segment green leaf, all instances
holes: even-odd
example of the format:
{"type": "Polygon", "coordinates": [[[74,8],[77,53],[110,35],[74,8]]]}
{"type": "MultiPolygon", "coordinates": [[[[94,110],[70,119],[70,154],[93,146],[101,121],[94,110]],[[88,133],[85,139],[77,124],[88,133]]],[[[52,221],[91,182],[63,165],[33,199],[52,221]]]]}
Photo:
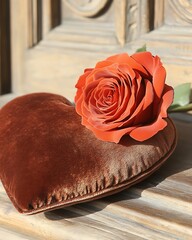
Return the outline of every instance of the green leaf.
{"type": "Polygon", "coordinates": [[[192,110],[192,103],[190,103],[190,99],[191,89],[190,90],[191,83],[184,83],[179,85],[174,88],[174,100],[171,106],[169,107],[168,112],[186,112],[192,110]]]}
{"type": "Polygon", "coordinates": [[[146,46],[146,45],[145,43],[142,47],[137,49],[136,52],[146,52],[147,51],[146,46]]]}
{"type": "Polygon", "coordinates": [[[171,106],[168,110],[169,113],[176,112],[186,112],[192,110],[192,103],[188,104],[184,106],[173,107],[172,109],[171,106]]]}
{"type": "Polygon", "coordinates": [[[190,99],[191,89],[190,90],[191,83],[185,83],[180,85],[179,85],[174,88],[174,100],[171,106],[173,107],[174,106],[184,106],[190,103],[190,99]]]}

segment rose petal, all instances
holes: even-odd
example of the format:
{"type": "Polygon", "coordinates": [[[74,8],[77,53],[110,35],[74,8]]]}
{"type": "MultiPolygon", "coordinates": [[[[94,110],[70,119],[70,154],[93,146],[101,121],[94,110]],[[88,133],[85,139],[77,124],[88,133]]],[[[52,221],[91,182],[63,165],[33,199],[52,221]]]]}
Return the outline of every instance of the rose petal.
{"type": "Polygon", "coordinates": [[[117,108],[113,108],[118,105],[118,101],[117,100],[123,96],[119,95],[117,84],[119,82],[115,79],[111,78],[105,78],[101,80],[98,85],[94,92],[96,93],[94,94],[100,97],[96,99],[96,107],[99,107],[103,114],[106,114],[106,116],[110,116],[112,112],[112,116],[117,110],[117,108]],[[108,101],[108,104],[104,98],[104,92],[105,90],[113,92],[113,93],[111,97],[111,102],[108,101]],[[102,102],[101,104],[101,100],[102,98],[102,102]]]}
{"type": "Polygon", "coordinates": [[[117,72],[118,66],[118,64],[116,63],[112,63],[111,65],[105,68],[97,68],[93,69],[93,71],[87,76],[86,80],[86,84],[88,84],[93,81],[97,81],[101,78],[117,77],[118,78],[117,72]]]}
{"type": "Polygon", "coordinates": [[[110,119],[110,121],[119,122],[121,122],[124,118],[130,114],[130,110],[132,108],[128,106],[132,106],[133,103],[134,105],[134,100],[131,99],[134,97],[134,93],[132,92],[131,91],[131,87],[126,81],[122,81],[122,83],[121,87],[123,91],[123,95],[122,100],[119,104],[118,108],[116,112],[110,119]]]}
{"type": "Polygon", "coordinates": [[[76,104],[75,109],[76,107],[76,112],[80,115],[82,115],[82,104],[83,98],[82,94],[78,96],[78,98],[77,96],[75,100],[76,104]]]}
{"type": "Polygon", "coordinates": [[[151,124],[136,128],[130,134],[130,136],[136,140],[141,141],[143,141],[153,136],[158,132],[166,127],[167,123],[163,118],[166,118],[167,116],[167,110],[168,108],[171,104],[173,100],[173,92],[174,94],[173,88],[167,85],[165,85],[164,94],[161,101],[160,106],[160,107],[157,119],[151,124]]]}
{"type": "Polygon", "coordinates": [[[120,73],[123,73],[126,77],[127,75],[126,80],[127,78],[133,80],[134,79],[136,74],[133,70],[129,65],[122,64],[121,63],[118,67],[120,73]]]}
{"type": "Polygon", "coordinates": [[[133,125],[142,125],[140,124],[145,125],[147,123],[152,122],[155,117],[153,115],[153,106],[151,105],[149,105],[146,109],[142,111],[137,115],[134,118],[133,125]]]}
{"type": "Polygon", "coordinates": [[[79,77],[79,79],[76,85],[74,86],[77,88],[81,88],[85,86],[86,79],[88,75],[92,72],[93,69],[89,69],[85,70],[85,73],[79,77]]]}
{"type": "MultiPolygon", "coordinates": [[[[78,100],[80,97],[81,99],[82,92],[83,94],[83,89],[85,86],[87,76],[92,72],[92,69],[86,69],[84,74],[80,76],[78,81],[76,85],[74,86],[78,89],[77,90],[74,101],[75,101],[76,105],[78,100]]],[[[79,110],[81,109],[79,108],[78,108],[79,110]]],[[[80,111],[79,112],[80,114],[80,111]]]]}
{"type": "Polygon", "coordinates": [[[144,97],[145,95],[145,87],[144,82],[140,75],[136,72],[136,82],[137,86],[136,97],[135,102],[136,100],[136,106],[138,106],[144,97]]]}
{"type": "Polygon", "coordinates": [[[88,118],[87,118],[83,116],[82,117],[82,124],[89,129],[93,131],[98,131],[103,132],[103,134],[107,131],[116,129],[119,125],[119,123],[109,122],[111,123],[106,124],[102,122],[102,121],[97,118],[93,118],[96,116],[92,115],[88,118]]]}
{"type": "Polygon", "coordinates": [[[130,132],[130,136],[134,139],[138,141],[144,141],[150,138],[156,134],[158,132],[163,129],[167,126],[167,122],[159,116],[156,121],[149,125],[141,126],[143,127],[138,127],[133,130],[130,132]]]}
{"type": "MultiPolygon", "coordinates": [[[[154,93],[153,95],[153,88],[151,82],[147,80],[145,80],[146,88],[145,95],[144,97],[133,113],[130,118],[129,118],[120,125],[120,126],[124,127],[126,126],[130,126],[130,124],[131,124],[135,121],[135,117],[138,117],[138,120],[141,113],[142,115],[143,111],[153,102],[154,93]]],[[[142,124],[142,121],[141,122],[142,124]]]]}
{"type": "Polygon", "coordinates": [[[166,74],[165,68],[163,67],[161,62],[158,56],[151,56],[153,55],[149,52],[145,52],[141,53],[136,53],[131,56],[134,59],[143,66],[144,66],[151,75],[153,77],[152,80],[154,87],[155,92],[158,98],[162,98],[161,97],[164,87],[165,82],[166,74]]]}
{"type": "Polygon", "coordinates": [[[117,143],[119,142],[123,135],[130,133],[135,127],[131,127],[123,129],[119,129],[103,131],[88,124],[86,125],[85,125],[88,129],[92,131],[97,138],[104,141],[108,141],[117,143]]]}
{"type": "MultiPolygon", "coordinates": [[[[113,84],[114,92],[114,98],[113,103],[110,107],[110,105],[102,109],[103,115],[104,113],[106,117],[106,121],[111,122],[109,121],[114,121],[119,118],[120,115],[124,112],[125,112],[125,106],[123,105],[126,105],[129,99],[130,95],[130,88],[126,86],[126,81],[118,81],[115,79],[110,78],[106,78],[106,79],[101,80],[99,84],[98,83],[98,88],[106,89],[104,88],[111,83],[113,84]],[[122,98],[122,102],[121,100],[122,98]],[[116,109],[115,107],[116,105],[116,109]]],[[[96,103],[96,107],[98,104],[99,103],[96,103]]],[[[90,91],[89,89],[88,92],[90,91]]]]}
{"type": "MultiPolygon", "coordinates": [[[[98,69],[98,68],[105,68],[105,67],[111,66],[112,64],[114,64],[114,63],[111,62],[111,61],[107,61],[108,60],[101,61],[99,62],[95,65],[95,69],[98,69]]],[[[115,64],[116,64],[116,63],[115,64]]]]}
{"type": "Polygon", "coordinates": [[[167,117],[167,111],[168,107],[172,104],[174,96],[174,91],[172,87],[168,85],[165,84],[163,95],[161,102],[162,102],[160,110],[160,115],[163,117],[167,117]]]}
{"type": "Polygon", "coordinates": [[[135,60],[135,59],[131,57],[126,53],[121,53],[123,54],[118,54],[110,57],[105,60],[110,61],[114,63],[115,62],[116,64],[116,62],[120,64],[126,64],[130,67],[137,71],[142,73],[146,76],[148,76],[149,75],[143,66],[136,61],[135,60]]]}
{"type": "Polygon", "coordinates": [[[158,98],[160,99],[162,95],[164,89],[166,74],[165,68],[163,66],[159,66],[161,67],[158,67],[154,73],[153,78],[153,84],[155,92],[158,98]]]}
{"type": "Polygon", "coordinates": [[[131,54],[131,58],[133,58],[137,63],[141,65],[149,72],[152,77],[154,72],[155,67],[156,67],[154,63],[155,61],[153,55],[149,52],[139,52],[141,53],[136,53],[132,55],[131,54]]]}

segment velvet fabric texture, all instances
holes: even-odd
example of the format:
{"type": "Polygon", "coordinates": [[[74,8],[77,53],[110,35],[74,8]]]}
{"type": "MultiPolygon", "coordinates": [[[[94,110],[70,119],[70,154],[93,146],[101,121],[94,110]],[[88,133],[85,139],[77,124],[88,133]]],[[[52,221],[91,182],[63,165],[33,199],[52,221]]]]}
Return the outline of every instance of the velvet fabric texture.
{"type": "Polygon", "coordinates": [[[4,106],[0,111],[0,177],[6,191],[12,202],[19,212],[30,214],[41,212],[95,199],[118,192],[144,179],[152,173],[162,165],[174,150],[176,143],[176,135],[175,128],[171,120],[167,119],[167,127],[151,138],[143,142],[138,142],[128,136],[124,136],[121,140],[119,144],[98,140],[93,133],[81,124],[81,117],[76,113],[75,108],[68,100],[61,96],[47,93],[35,93],[16,98],[4,106]]]}

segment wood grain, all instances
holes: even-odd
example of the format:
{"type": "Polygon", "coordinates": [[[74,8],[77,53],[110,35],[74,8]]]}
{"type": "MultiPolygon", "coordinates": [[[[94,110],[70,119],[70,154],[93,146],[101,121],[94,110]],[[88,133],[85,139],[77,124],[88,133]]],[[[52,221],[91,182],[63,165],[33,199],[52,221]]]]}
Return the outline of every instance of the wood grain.
{"type": "Polygon", "coordinates": [[[117,38],[119,42],[123,47],[126,41],[127,25],[126,27],[127,17],[127,1],[125,0],[120,1],[116,0],[114,1],[115,7],[115,27],[117,38]]]}
{"type": "Polygon", "coordinates": [[[26,4],[27,1],[23,0],[13,0],[10,2],[11,24],[11,62],[12,70],[11,68],[12,86],[12,91],[17,93],[22,91],[22,84],[24,80],[24,71],[25,51],[27,43],[26,36],[27,36],[26,31],[26,25],[27,21],[26,14],[27,11],[26,4]]]}
{"type": "Polygon", "coordinates": [[[42,1],[42,37],[43,39],[50,30],[51,28],[51,0],[46,0],[42,1]]]}
{"type": "Polygon", "coordinates": [[[9,93],[11,90],[11,63],[10,34],[10,1],[8,0],[4,0],[0,1],[0,95],[2,94],[9,93]]]}
{"type": "Polygon", "coordinates": [[[159,0],[155,0],[155,8],[154,23],[154,28],[156,29],[162,26],[164,22],[164,0],[158,1],[159,0]]]}
{"type": "Polygon", "coordinates": [[[12,230],[14,229],[9,229],[0,227],[0,240],[6,240],[4,239],[11,240],[19,240],[23,239],[30,240],[37,240],[40,238],[33,237],[29,235],[23,234],[19,232],[12,230]]]}
{"type": "Polygon", "coordinates": [[[47,91],[66,94],[65,96],[72,100],[74,96],[75,91],[73,83],[76,83],[78,75],[82,73],[85,68],[94,66],[98,60],[102,60],[108,56],[121,52],[133,53],[136,49],[146,44],[149,51],[160,56],[167,70],[167,83],[174,86],[187,81],[192,82],[192,73],[191,69],[192,59],[191,35],[192,36],[191,28],[184,26],[183,28],[164,23],[163,16],[168,14],[165,10],[166,6],[163,1],[155,1],[154,8],[151,5],[152,0],[142,1],[138,1],[134,0],[129,2],[115,0],[108,11],[110,11],[110,16],[107,20],[107,14],[96,19],[83,19],[63,18],[63,22],[61,22],[61,15],[65,13],[62,7],[63,2],[59,0],[48,0],[44,1],[28,0],[11,0],[11,46],[12,56],[11,60],[12,70],[12,88],[14,93],[23,93],[41,91],[47,91]],[[42,41],[35,47],[26,51],[26,47],[32,47],[37,41],[33,42],[33,38],[37,40],[38,31],[42,36],[42,41]],[[143,33],[153,29],[154,26],[156,30],[145,34],[143,33]],[[26,46],[26,39],[28,39],[28,45],[26,46]],[[32,2],[34,7],[30,7],[32,2]],[[50,31],[52,27],[57,27],[50,31]]]}

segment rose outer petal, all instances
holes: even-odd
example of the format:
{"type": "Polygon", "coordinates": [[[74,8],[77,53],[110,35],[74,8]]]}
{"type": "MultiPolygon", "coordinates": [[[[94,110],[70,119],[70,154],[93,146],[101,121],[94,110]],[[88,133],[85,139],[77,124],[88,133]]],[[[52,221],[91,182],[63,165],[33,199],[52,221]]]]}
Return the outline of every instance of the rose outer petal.
{"type": "Polygon", "coordinates": [[[131,127],[123,129],[118,129],[106,131],[99,130],[99,129],[92,126],[88,123],[86,119],[84,119],[83,125],[84,125],[90,130],[91,130],[96,137],[101,140],[106,141],[112,142],[119,143],[119,142],[123,135],[127,134],[132,131],[135,127],[131,127]]]}
{"type": "Polygon", "coordinates": [[[166,71],[161,62],[158,56],[151,56],[153,55],[149,52],[143,52],[141,53],[136,53],[131,56],[134,59],[140,64],[147,69],[147,71],[151,74],[152,78],[152,82],[154,87],[155,92],[158,98],[162,98],[161,97],[164,87],[166,75],[166,71]]]}
{"type": "Polygon", "coordinates": [[[153,124],[140,127],[136,128],[132,131],[131,130],[130,136],[134,139],[138,141],[143,141],[148,139],[155,135],[158,132],[163,129],[167,126],[167,122],[160,116],[159,115],[157,119],[153,124]]]}
{"type": "Polygon", "coordinates": [[[167,110],[168,108],[171,104],[173,100],[173,97],[174,93],[173,88],[167,85],[165,85],[164,94],[161,101],[161,105],[157,119],[152,124],[139,127],[135,128],[132,132],[131,130],[130,136],[136,140],[141,141],[147,140],[148,139],[155,135],[158,132],[163,129],[167,126],[167,122],[164,119],[162,119],[167,117],[167,110]]]}
{"type": "Polygon", "coordinates": [[[126,64],[133,69],[138,71],[139,72],[143,73],[145,76],[145,77],[149,76],[148,72],[145,69],[141,64],[136,61],[135,60],[135,59],[131,57],[126,53],[121,53],[123,54],[118,54],[110,57],[106,59],[106,61],[110,61],[114,63],[125,64],[126,64]]]}
{"type": "Polygon", "coordinates": [[[78,81],[76,85],[74,86],[79,89],[80,88],[84,87],[86,82],[86,77],[91,73],[93,69],[86,69],[83,75],[80,76],[78,81]]]}
{"type": "Polygon", "coordinates": [[[164,89],[166,74],[165,68],[163,66],[159,66],[161,67],[157,68],[155,72],[154,71],[153,82],[154,90],[156,94],[156,96],[160,99],[162,95],[164,89]]]}
{"type": "Polygon", "coordinates": [[[156,67],[154,63],[154,59],[153,55],[149,52],[138,52],[140,53],[136,53],[132,55],[131,54],[131,58],[133,58],[138,64],[143,66],[150,74],[152,77],[154,72],[155,67],[156,67]]]}
{"type": "Polygon", "coordinates": [[[148,106],[152,103],[153,99],[153,90],[151,82],[147,80],[145,80],[145,82],[146,90],[145,95],[142,100],[136,108],[135,110],[130,117],[126,121],[122,122],[123,123],[119,126],[127,127],[125,126],[130,126],[135,120],[135,119],[138,115],[138,119],[139,117],[148,106]]]}
{"type": "Polygon", "coordinates": [[[164,90],[162,100],[160,100],[164,103],[161,106],[161,113],[160,111],[161,116],[165,118],[166,116],[167,118],[167,111],[168,107],[172,104],[174,97],[174,91],[172,87],[166,84],[165,83],[164,90]]]}
{"type": "Polygon", "coordinates": [[[78,94],[78,91],[75,98],[76,107],[75,105],[76,111],[79,115],[82,115],[82,109],[81,105],[83,100],[83,98],[82,94],[78,94]]]}
{"type": "MultiPolygon", "coordinates": [[[[166,76],[166,72],[165,68],[161,65],[159,65],[155,70],[153,74],[153,84],[155,92],[158,98],[161,98],[164,88],[166,76]]],[[[155,61],[156,61],[158,57],[156,56],[154,60],[155,61]]]]}

